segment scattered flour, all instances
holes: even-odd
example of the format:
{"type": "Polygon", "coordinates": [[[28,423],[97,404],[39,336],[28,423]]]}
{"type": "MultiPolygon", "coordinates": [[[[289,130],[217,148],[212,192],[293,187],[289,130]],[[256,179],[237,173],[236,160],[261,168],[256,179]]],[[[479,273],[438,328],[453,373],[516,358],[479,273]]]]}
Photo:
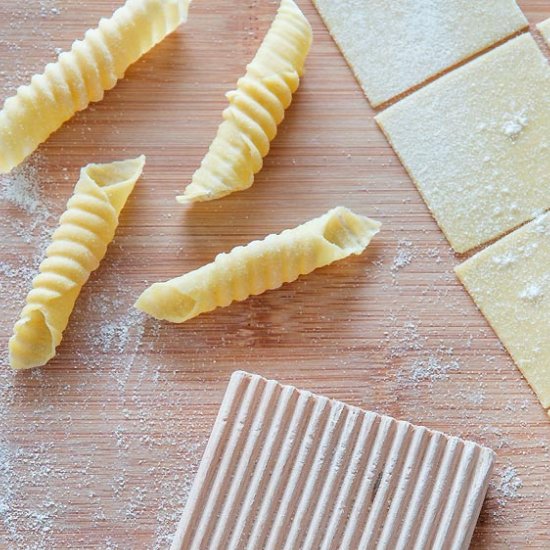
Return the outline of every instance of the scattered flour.
{"type": "Polygon", "coordinates": [[[6,211],[5,223],[11,230],[17,239],[27,244],[38,244],[38,248],[42,252],[50,238],[56,215],[52,210],[56,212],[60,210],[55,192],[56,186],[47,179],[47,174],[44,168],[46,159],[39,153],[35,153],[23,163],[8,174],[0,175],[0,208],[6,211]],[[49,189],[49,193],[42,192],[45,187],[49,189]]]}
{"type": "Polygon", "coordinates": [[[46,204],[47,200],[42,192],[41,188],[44,183],[44,167],[46,163],[46,159],[38,152],[30,156],[27,160],[7,174],[0,175],[0,199],[15,206],[28,215],[37,216],[44,218],[48,218],[50,214],[46,204]]]}
{"type": "Polygon", "coordinates": [[[40,17],[47,18],[57,16],[62,13],[61,8],[61,2],[58,0],[40,0],[40,17]]]}
{"type": "MultiPolygon", "coordinates": [[[[25,265],[19,266],[15,266],[7,262],[0,261],[0,274],[9,279],[13,279],[17,280],[18,286],[22,286],[29,287],[31,281],[36,274],[36,270],[32,267],[25,265]]],[[[4,280],[0,279],[0,289],[4,289],[3,281],[4,280]]]]}
{"type": "Polygon", "coordinates": [[[426,359],[421,359],[414,361],[411,367],[411,379],[415,382],[426,380],[428,380],[432,382],[438,380],[445,380],[449,378],[449,373],[460,369],[460,363],[456,360],[442,360],[440,356],[435,355],[431,355],[426,359]]]}
{"type": "Polygon", "coordinates": [[[516,141],[525,127],[527,126],[529,121],[526,110],[524,109],[519,112],[514,114],[510,114],[506,115],[506,119],[502,126],[502,130],[505,135],[514,141],[516,141]]]}
{"type": "MultiPolygon", "coordinates": [[[[0,291],[11,295],[15,299],[4,307],[14,306],[24,298],[36,273],[55,225],[55,216],[52,212],[52,204],[56,201],[55,192],[48,198],[42,191],[44,184],[55,191],[55,186],[48,181],[44,168],[45,160],[40,154],[35,154],[9,174],[0,175],[0,210],[2,217],[2,230],[3,238],[0,243],[0,291]]],[[[54,206],[55,211],[60,208],[54,206]]]]}
{"type": "Polygon", "coordinates": [[[505,267],[512,265],[516,262],[517,258],[513,251],[508,251],[498,255],[494,255],[492,259],[494,263],[500,266],[505,267]]]}
{"type": "Polygon", "coordinates": [[[486,396],[483,391],[477,390],[479,391],[469,391],[461,392],[461,395],[465,401],[475,405],[481,406],[486,400],[486,396]]]}
{"type": "Polygon", "coordinates": [[[16,206],[31,215],[37,214],[42,204],[39,188],[39,170],[36,163],[24,163],[12,171],[8,176],[4,175],[0,176],[0,180],[2,185],[2,199],[16,206]]]}
{"type": "Polygon", "coordinates": [[[519,296],[522,299],[528,301],[533,302],[537,301],[542,298],[543,294],[543,290],[542,285],[534,282],[528,284],[524,289],[520,291],[519,296]]]}
{"type": "Polygon", "coordinates": [[[431,259],[435,260],[436,264],[440,264],[443,260],[441,256],[440,250],[436,247],[431,247],[433,248],[429,248],[426,252],[426,256],[431,259]]]}
{"type": "Polygon", "coordinates": [[[502,506],[506,504],[506,500],[515,499],[520,498],[520,490],[523,486],[523,482],[519,476],[517,470],[512,466],[507,466],[498,471],[497,474],[498,478],[496,482],[496,490],[500,497],[499,502],[502,506]]]}
{"type": "Polygon", "coordinates": [[[421,335],[417,323],[413,321],[407,321],[400,327],[394,329],[386,334],[385,342],[389,352],[389,358],[392,360],[403,357],[414,351],[418,351],[423,349],[426,341],[426,337],[421,335]]]}
{"type": "Polygon", "coordinates": [[[397,247],[397,251],[392,264],[391,270],[394,274],[401,269],[409,265],[413,261],[414,257],[413,242],[406,240],[400,240],[397,247]]]}
{"type": "Polygon", "coordinates": [[[119,318],[119,320],[102,323],[99,329],[99,333],[96,340],[103,352],[114,351],[118,353],[123,353],[129,343],[133,326],[128,324],[129,318],[119,318]]]}

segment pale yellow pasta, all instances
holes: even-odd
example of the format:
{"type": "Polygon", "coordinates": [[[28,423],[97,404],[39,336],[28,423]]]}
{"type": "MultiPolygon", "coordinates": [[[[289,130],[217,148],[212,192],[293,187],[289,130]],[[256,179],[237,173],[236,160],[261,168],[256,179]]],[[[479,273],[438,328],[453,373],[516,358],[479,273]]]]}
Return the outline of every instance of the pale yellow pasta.
{"type": "Polygon", "coordinates": [[[146,158],[142,156],[135,159],[104,164],[91,164],[82,169],[80,178],[60,220],[60,224],[52,236],[52,242],[46,251],[46,257],[40,266],[39,273],[33,281],[32,288],[26,299],[26,304],[14,328],[14,333],[9,342],[10,365],[15,369],[26,369],[44,365],[55,355],[55,351],[61,340],[78,295],[92,272],[98,267],[117,229],[119,216],[143,169],[146,158]]]}
{"type": "Polygon", "coordinates": [[[142,293],[136,304],[137,308],[158,319],[180,323],[216,308],[228,306],[232,301],[241,301],[252,295],[257,295],[295,280],[301,275],[307,274],[320,267],[325,266],[354,254],[361,254],[380,228],[380,223],[356,214],[344,207],[337,207],[324,215],[293,229],[270,235],[261,241],[254,241],[245,246],[236,247],[231,252],[218,255],[214,262],[182,276],[165,282],[154,284],[142,293]]]}
{"type": "Polygon", "coordinates": [[[455,272],[508,351],[546,409],[550,408],[550,213],[540,216],[487,247],[456,267],[455,272]]]}
{"type": "Polygon", "coordinates": [[[199,168],[194,174],[183,195],[177,197],[178,202],[185,203],[214,200],[247,188],[253,184],[255,174],[262,169],[264,157],[270,152],[270,142],[276,137],[278,125],[284,120],[285,110],[290,106],[293,94],[298,88],[312,40],[311,26],[304,15],[292,0],[282,0],[276,17],[253,60],[247,67],[246,74],[237,81],[237,89],[226,94],[230,104],[223,113],[224,122],[220,125],[217,134],[199,168]]]}
{"type": "Polygon", "coordinates": [[[61,53],[57,61],[47,65],[43,73],[33,76],[30,84],[20,87],[15,95],[7,99],[0,114],[0,173],[8,172],[19,164],[55,131],[78,111],[85,109],[92,102],[101,101],[105,91],[114,87],[118,79],[122,78],[129,66],[186,20],[190,0],[129,0],[110,17],[101,19],[97,28],[87,31],[83,40],[74,41],[70,51],[61,53]]]}

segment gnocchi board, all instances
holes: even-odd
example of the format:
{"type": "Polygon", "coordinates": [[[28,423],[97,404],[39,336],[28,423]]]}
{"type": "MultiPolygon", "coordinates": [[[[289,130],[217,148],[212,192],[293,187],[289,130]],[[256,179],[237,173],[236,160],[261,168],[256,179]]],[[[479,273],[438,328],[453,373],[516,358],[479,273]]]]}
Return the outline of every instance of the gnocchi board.
{"type": "MultiPolygon", "coordinates": [[[[251,59],[277,8],[275,0],[195,1],[188,23],[134,66],[104,101],[81,113],[55,134],[15,175],[0,178],[0,266],[2,367],[0,371],[0,548],[165,548],[171,540],[231,372],[240,368],[339,399],[345,402],[480,442],[495,449],[499,458],[471,547],[477,549],[550,547],[550,420],[452,271],[461,258],[454,254],[373,119],[374,113],[309,0],[298,0],[314,27],[315,39],[303,83],[253,188],[220,201],[183,209],[173,198],[185,187],[213,137],[226,101],[224,97],[251,59]],[[124,211],[117,236],[101,266],[83,291],[56,359],[45,369],[13,375],[7,365],[7,340],[43,250],[77,178],[80,167],[91,161],[109,161],[145,153],[148,158],[145,174],[124,211]],[[133,301],[148,283],[175,276],[209,262],[218,252],[303,222],[340,203],[383,222],[383,229],[364,255],[326,268],[283,288],[177,326],[146,319],[132,309],[133,301]]],[[[7,0],[0,5],[0,84],[4,98],[91,26],[117,6],[117,0],[30,0],[24,3],[7,0]]],[[[550,15],[547,0],[519,0],[532,26],[550,15]]]]}

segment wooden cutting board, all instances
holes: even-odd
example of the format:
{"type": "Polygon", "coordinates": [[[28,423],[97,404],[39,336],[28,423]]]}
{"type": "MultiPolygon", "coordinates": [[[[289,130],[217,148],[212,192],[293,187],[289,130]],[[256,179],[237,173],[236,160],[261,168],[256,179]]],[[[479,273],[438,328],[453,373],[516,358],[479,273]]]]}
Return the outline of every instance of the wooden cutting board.
{"type": "MultiPolygon", "coordinates": [[[[2,299],[0,331],[3,351],[41,253],[84,163],[147,154],[146,172],[124,212],[115,242],[82,294],[57,357],[46,369],[14,375],[8,370],[5,350],[0,371],[0,548],[165,548],[171,539],[229,377],[234,370],[244,369],[334,397],[352,404],[480,442],[498,451],[498,462],[472,548],[550,548],[550,420],[452,272],[458,261],[373,119],[374,114],[309,0],[299,2],[314,26],[315,40],[302,86],[253,188],[218,202],[185,209],[173,197],[188,183],[217,129],[225,96],[251,59],[276,10],[276,1],[242,0],[195,1],[189,23],[134,66],[125,79],[99,103],[79,115],[57,132],[15,177],[0,179],[0,288],[2,299]],[[219,252],[298,224],[340,203],[384,222],[383,230],[363,256],[326,268],[283,288],[178,326],[154,322],[135,313],[131,304],[148,283],[175,276],[208,262],[219,252]],[[26,188],[24,209],[13,204],[13,186],[26,188]]],[[[0,82],[4,98],[36,71],[117,5],[117,0],[28,0],[7,0],[0,5],[0,82]]],[[[532,25],[550,15],[548,0],[519,0],[532,25]]]]}

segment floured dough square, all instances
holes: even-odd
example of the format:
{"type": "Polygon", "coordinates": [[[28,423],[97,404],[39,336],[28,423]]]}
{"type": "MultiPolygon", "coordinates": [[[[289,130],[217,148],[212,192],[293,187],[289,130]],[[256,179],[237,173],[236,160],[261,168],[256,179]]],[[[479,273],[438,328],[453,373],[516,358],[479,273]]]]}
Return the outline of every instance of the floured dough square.
{"type": "Polygon", "coordinates": [[[550,67],[531,35],[526,34],[514,39],[434,82],[379,114],[376,119],[413,179],[427,204],[455,251],[462,253],[494,239],[550,208],[550,67]]]}
{"type": "Polygon", "coordinates": [[[397,1],[377,0],[313,0],[329,30],[348,62],[372,105],[377,106],[393,98],[520,30],[527,26],[527,21],[514,0],[401,0],[397,1]]]}
{"type": "Polygon", "coordinates": [[[456,273],[513,358],[545,408],[550,408],[550,214],[545,214],[500,240],[477,254],[456,268],[456,273]]]}
{"type": "Polygon", "coordinates": [[[550,18],[542,22],[537,25],[538,30],[539,30],[548,44],[550,45],[550,18]]]}

